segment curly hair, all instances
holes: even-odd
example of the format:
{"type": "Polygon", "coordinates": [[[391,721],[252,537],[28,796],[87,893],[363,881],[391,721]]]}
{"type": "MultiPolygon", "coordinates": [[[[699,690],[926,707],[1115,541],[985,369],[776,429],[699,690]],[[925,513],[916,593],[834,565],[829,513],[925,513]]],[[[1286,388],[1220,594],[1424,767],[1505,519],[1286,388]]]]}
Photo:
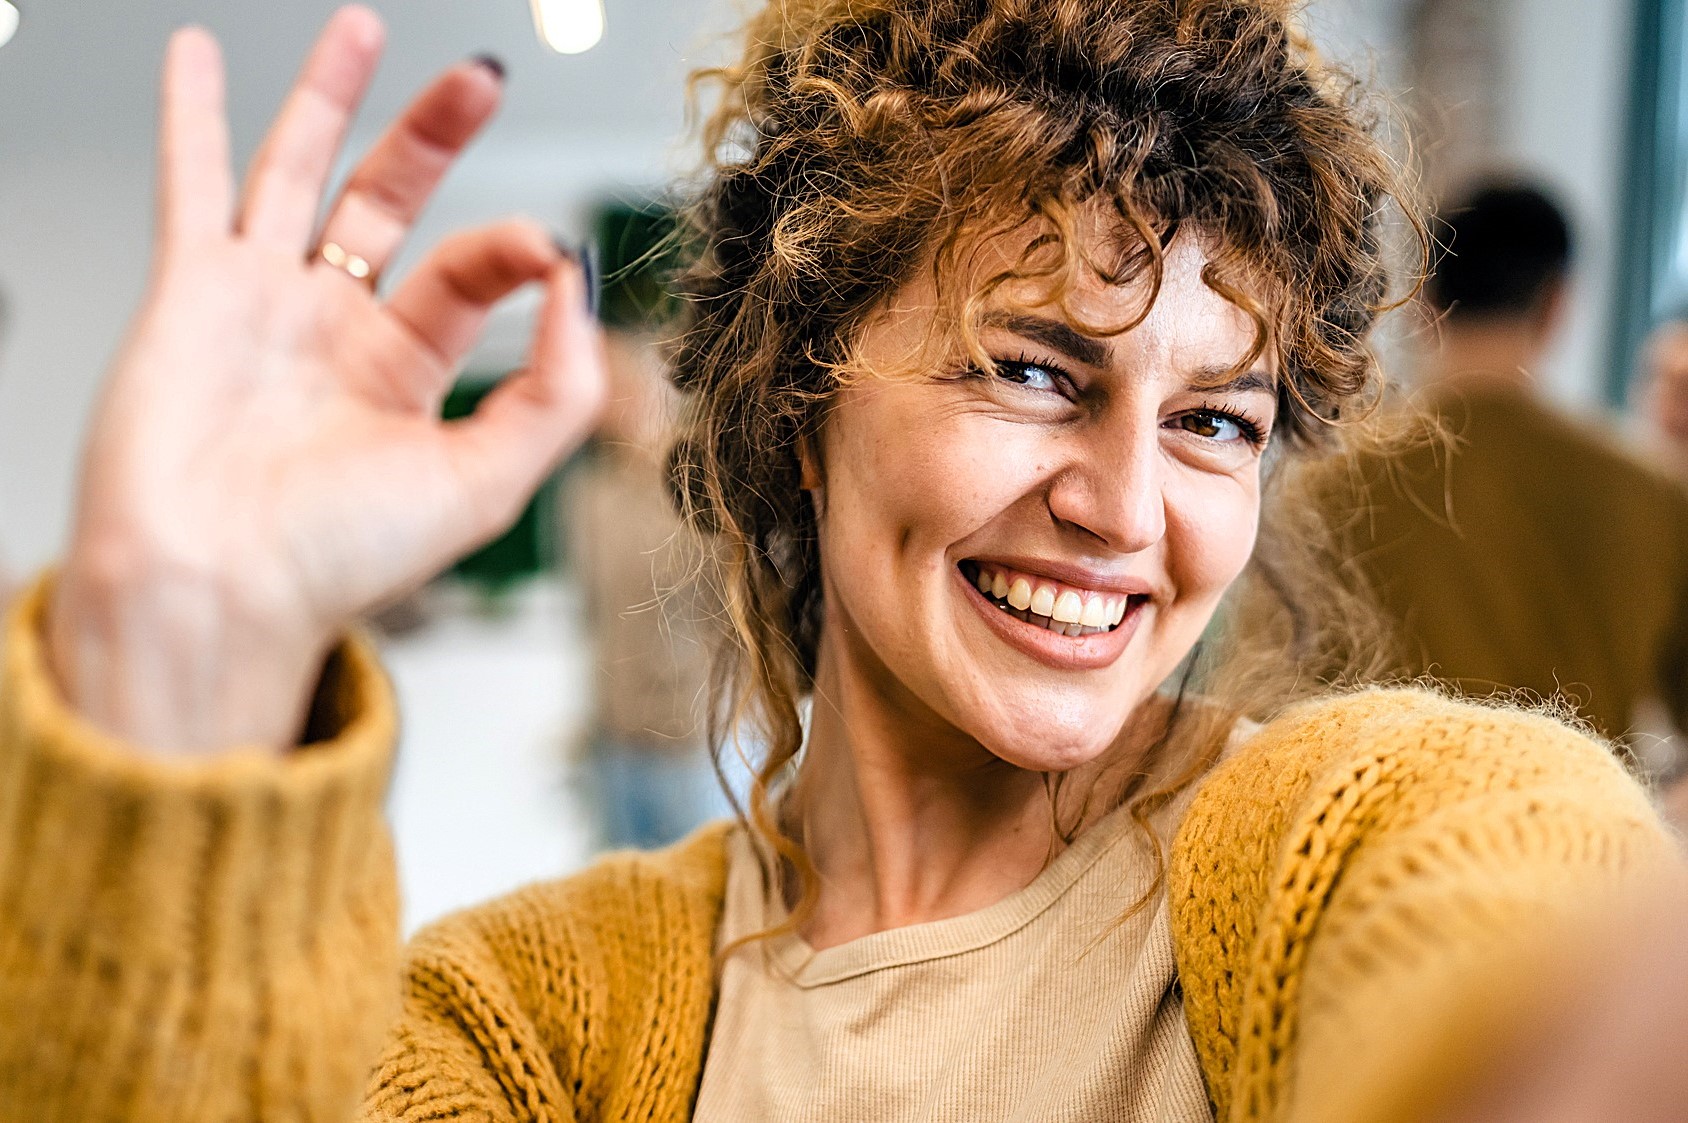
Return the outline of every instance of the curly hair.
{"type": "MultiPolygon", "coordinates": [[[[1265,0],[775,0],[749,24],[743,59],[697,77],[718,83],[722,101],[705,129],[711,170],[689,214],[695,261],[683,277],[690,317],[677,342],[673,377],[691,400],[670,464],[681,509],[725,545],[727,598],[737,642],[719,666],[725,699],[718,728],[751,722],[767,751],[751,801],[750,818],[779,844],[766,787],[801,749],[800,704],[814,674],[822,601],[815,512],[800,485],[799,451],[856,365],[853,349],[867,320],[901,287],[929,268],[942,304],[938,323],[986,364],[975,335],[984,301],[1008,282],[1033,281],[1084,330],[1108,335],[1134,324],[1082,325],[1065,302],[1086,275],[1117,285],[1147,281],[1144,316],[1159,287],[1164,252],[1181,231],[1201,237],[1208,254],[1204,283],[1247,313],[1256,328],[1251,364],[1270,348],[1280,374],[1280,439],[1293,448],[1319,447],[1344,411],[1375,396],[1380,375],[1367,335],[1392,300],[1385,231],[1394,204],[1424,245],[1403,175],[1382,144],[1357,82],[1322,63],[1294,27],[1290,4],[1265,0]],[[993,235],[1029,227],[1038,232],[1014,267],[968,282],[969,251],[993,235]],[[1107,254],[1077,233],[1083,213],[1099,208],[1121,253],[1107,254]]],[[[1265,564],[1267,583],[1289,600],[1291,582],[1265,564]]]]}

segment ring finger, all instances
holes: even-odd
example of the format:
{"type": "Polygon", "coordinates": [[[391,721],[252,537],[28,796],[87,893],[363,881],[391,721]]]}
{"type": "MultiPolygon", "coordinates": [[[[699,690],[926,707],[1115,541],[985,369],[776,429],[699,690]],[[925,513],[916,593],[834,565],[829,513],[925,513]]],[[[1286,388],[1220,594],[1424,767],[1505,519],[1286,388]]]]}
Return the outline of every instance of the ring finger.
{"type": "Polygon", "coordinates": [[[325,256],[353,255],[365,262],[371,279],[387,266],[448,169],[496,110],[502,92],[503,66],[487,56],[454,66],[425,89],[387,130],[353,172],[328,215],[319,243],[325,256]]]}

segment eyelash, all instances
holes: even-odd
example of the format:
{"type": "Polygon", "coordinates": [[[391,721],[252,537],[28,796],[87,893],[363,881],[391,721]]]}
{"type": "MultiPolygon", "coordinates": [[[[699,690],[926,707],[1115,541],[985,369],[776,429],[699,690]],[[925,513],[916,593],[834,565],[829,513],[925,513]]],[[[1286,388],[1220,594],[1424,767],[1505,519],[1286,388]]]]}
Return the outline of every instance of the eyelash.
{"type": "MultiPolygon", "coordinates": [[[[1266,431],[1259,421],[1243,412],[1223,408],[1205,401],[1196,409],[1183,412],[1179,417],[1207,416],[1231,422],[1237,426],[1245,442],[1257,449],[1263,447],[1268,439],[1266,431]]],[[[1022,372],[1033,369],[1044,371],[1056,382],[1063,396],[1076,399],[1077,391],[1073,378],[1058,362],[1034,357],[1022,351],[1015,359],[995,359],[998,378],[1003,378],[1003,369],[1010,369],[1022,372]]],[[[1015,385],[1012,379],[1003,379],[1015,385]]],[[[974,371],[981,376],[986,372],[974,371]]]]}
{"type": "Polygon", "coordinates": [[[1258,449],[1266,444],[1268,436],[1262,424],[1257,420],[1240,411],[1224,409],[1205,402],[1195,410],[1187,411],[1179,416],[1185,417],[1205,415],[1229,421],[1237,426],[1244,440],[1253,447],[1258,449]]]}
{"type": "Polygon", "coordinates": [[[1057,362],[1035,357],[1022,351],[1015,359],[994,358],[997,369],[995,377],[1017,385],[1013,379],[1004,378],[1003,371],[1013,370],[1023,373],[1035,369],[1047,373],[1056,384],[1060,393],[1070,399],[1077,399],[1077,386],[1070,373],[1057,362]]]}

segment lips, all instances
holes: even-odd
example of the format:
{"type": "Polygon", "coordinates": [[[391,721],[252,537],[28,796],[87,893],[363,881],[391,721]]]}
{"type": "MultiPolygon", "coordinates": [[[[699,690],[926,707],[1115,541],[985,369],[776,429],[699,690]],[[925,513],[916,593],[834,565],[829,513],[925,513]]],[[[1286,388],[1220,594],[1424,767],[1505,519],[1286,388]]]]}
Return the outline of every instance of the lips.
{"type": "Polygon", "coordinates": [[[1071,580],[1080,574],[1065,574],[1067,581],[994,561],[970,559],[957,565],[958,578],[965,586],[967,596],[999,637],[1041,662],[1060,669],[1071,670],[1105,666],[1116,660],[1129,642],[1144,606],[1151,600],[1146,592],[1127,592],[1114,581],[1109,589],[1071,580]]]}

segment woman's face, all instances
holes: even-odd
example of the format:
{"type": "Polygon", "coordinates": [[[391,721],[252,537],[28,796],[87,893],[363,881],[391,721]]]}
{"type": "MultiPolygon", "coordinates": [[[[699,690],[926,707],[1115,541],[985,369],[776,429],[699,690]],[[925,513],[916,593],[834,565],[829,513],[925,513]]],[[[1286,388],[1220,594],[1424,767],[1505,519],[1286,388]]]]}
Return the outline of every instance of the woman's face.
{"type": "MultiPolygon", "coordinates": [[[[865,691],[910,730],[951,729],[1016,767],[1060,772],[1093,760],[1111,746],[1133,712],[1188,654],[1253,548],[1259,512],[1261,454],[1275,415],[1275,377],[1266,359],[1238,378],[1228,372],[1252,349],[1253,322],[1200,280],[1207,257],[1196,239],[1180,237],[1166,255],[1162,291],[1141,325],[1107,339],[1080,335],[1051,307],[1027,309],[1031,292],[1007,290],[980,337],[1001,370],[985,375],[963,360],[914,378],[862,378],[841,392],[818,441],[819,461],[805,472],[818,506],[825,603],[819,687],[865,691]]],[[[866,330],[860,351],[870,367],[896,368],[922,349],[936,312],[929,280],[904,289],[866,330]]],[[[1141,309],[1144,290],[1095,282],[1070,301],[1082,322],[1123,324],[1141,309]]]]}

